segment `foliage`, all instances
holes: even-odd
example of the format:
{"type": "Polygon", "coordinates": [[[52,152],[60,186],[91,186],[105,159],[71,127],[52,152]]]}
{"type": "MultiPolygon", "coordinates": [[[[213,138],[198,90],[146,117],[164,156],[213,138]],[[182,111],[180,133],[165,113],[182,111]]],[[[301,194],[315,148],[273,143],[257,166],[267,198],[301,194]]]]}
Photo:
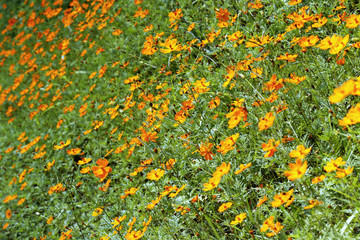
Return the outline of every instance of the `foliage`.
{"type": "Polygon", "coordinates": [[[1,194],[1,239],[251,239],[340,239],[357,239],[360,232],[359,156],[360,82],[359,64],[360,32],[359,2],[346,0],[328,1],[301,0],[281,1],[258,0],[252,1],[231,0],[216,4],[216,1],[141,1],[25,0],[2,3],[0,9],[1,36],[0,41],[0,154],[1,194]]]}

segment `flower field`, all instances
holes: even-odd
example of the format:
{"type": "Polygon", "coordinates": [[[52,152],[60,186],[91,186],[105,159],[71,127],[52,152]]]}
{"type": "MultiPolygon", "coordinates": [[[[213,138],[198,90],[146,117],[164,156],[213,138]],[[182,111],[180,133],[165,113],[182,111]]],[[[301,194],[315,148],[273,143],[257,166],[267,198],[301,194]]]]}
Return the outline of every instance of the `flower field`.
{"type": "Polygon", "coordinates": [[[238,0],[222,1],[200,0],[16,0],[0,2],[0,239],[175,239],[360,239],[360,127],[360,2],[353,0],[320,1],[316,0],[238,0]]]}

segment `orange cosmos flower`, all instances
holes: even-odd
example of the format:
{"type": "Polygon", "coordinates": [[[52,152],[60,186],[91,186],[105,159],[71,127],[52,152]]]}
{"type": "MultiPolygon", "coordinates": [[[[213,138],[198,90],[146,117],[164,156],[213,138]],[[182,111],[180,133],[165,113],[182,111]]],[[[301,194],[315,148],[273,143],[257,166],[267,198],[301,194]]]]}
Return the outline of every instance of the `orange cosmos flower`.
{"type": "Polygon", "coordinates": [[[214,100],[213,98],[209,103],[209,106],[207,106],[211,109],[214,109],[219,106],[220,102],[220,98],[216,96],[214,100]]]}
{"type": "Polygon", "coordinates": [[[71,143],[71,139],[68,139],[65,144],[62,140],[60,143],[60,145],[54,145],[53,149],[56,150],[58,150],[64,148],[64,147],[69,145],[71,143]]]}
{"type": "Polygon", "coordinates": [[[123,216],[119,218],[119,217],[114,218],[112,223],[110,223],[114,226],[112,228],[116,227],[116,226],[120,225],[120,223],[126,219],[126,215],[123,216]]]}
{"type": "Polygon", "coordinates": [[[11,147],[7,148],[4,152],[4,153],[8,153],[12,151],[14,148],[15,147],[11,147]]]}
{"type": "Polygon", "coordinates": [[[7,210],[6,211],[6,218],[9,219],[11,218],[12,214],[10,209],[9,209],[7,210]]]}
{"type": "Polygon", "coordinates": [[[49,188],[48,194],[50,195],[54,193],[54,192],[58,193],[64,191],[65,191],[66,187],[63,187],[63,184],[61,183],[58,184],[49,188]]]}
{"type": "Polygon", "coordinates": [[[221,178],[218,176],[210,178],[208,183],[204,183],[204,189],[202,190],[207,191],[211,190],[216,187],[217,187],[220,182],[221,178]]]}
{"type": "Polygon", "coordinates": [[[227,9],[223,9],[221,8],[217,11],[216,12],[216,19],[217,17],[218,21],[222,22],[225,22],[229,20],[230,19],[229,16],[230,14],[227,9]]]}
{"type": "Polygon", "coordinates": [[[91,73],[89,77],[89,79],[90,79],[94,78],[97,73],[96,71],[92,73],[91,73]]]}
{"type": "Polygon", "coordinates": [[[166,39],[164,43],[159,43],[159,46],[165,47],[165,49],[160,49],[160,52],[165,53],[169,53],[173,51],[181,51],[182,49],[180,42],[179,45],[176,38],[172,39],[173,37],[174,36],[170,36],[170,37],[166,39]]]}
{"type": "Polygon", "coordinates": [[[188,32],[192,31],[195,26],[195,23],[191,23],[187,29],[188,32]]]}
{"type": "Polygon", "coordinates": [[[336,173],[336,177],[338,178],[342,178],[352,173],[354,168],[355,167],[349,167],[346,169],[342,169],[338,168],[336,173]]]}
{"type": "Polygon", "coordinates": [[[289,166],[291,170],[289,171],[285,171],[284,173],[287,178],[291,181],[293,181],[302,177],[305,173],[307,169],[307,161],[304,161],[304,163],[302,163],[301,159],[298,158],[297,157],[295,165],[294,163],[290,163],[289,166]]]}
{"type": "Polygon", "coordinates": [[[296,5],[302,2],[302,0],[290,0],[288,4],[292,6],[295,5],[296,5]]]}
{"type": "Polygon", "coordinates": [[[227,36],[229,41],[235,41],[239,40],[239,38],[243,36],[242,32],[238,31],[237,31],[232,34],[227,36]]]}
{"type": "Polygon", "coordinates": [[[230,68],[228,68],[227,71],[228,74],[225,76],[225,79],[228,80],[224,82],[222,86],[225,87],[230,83],[231,79],[233,79],[234,78],[236,73],[235,70],[234,70],[230,68]]]}
{"type": "Polygon", "coordinates": [[[151,170],[151,172],[147,173],[147,179],[157,181],[164,175],[165,171],[161,169],[159,169],[153,170],[155,169],[151,170]]]}
{"type": "Polygon", "coordinates": [[[154,205],[157,205],[161,199],[161,196],[158,196],[156,200],[152,200],[150,204],[147,205],[147,209],[152,209],[156,206],[154,205]]]}
{"type": "Polygon", "coordinates": [[[145,232],[140,231],[142,230],[137,231],[133,230],[134,231],[128,232],[127,233],[126,232],[125,239],[130,240],[137,240],[143,237],[143,236],[145,232]]]}
{"type": "Polygon", "coordinates": [[[46,169],[45,170],[45,171],[49,171],[54,164],[55,162],[55,160],[51,161],[53,162],[48,162],[47,165],[46,169]]]}
{"type": "Polygon", "coordinates": [[[21,140],[25,137],[26,133],[25,131],[21,133],[17,139],[17,140],[21,140]]]}
{"type": "Polygon", "coordinates": [[[302,8],[300,8],[298,13],[296,12],[294,12],[288,15],[287,18],[291,19],[295,22],[287,28],[287,31],[294,29],[299,29],[303,27],[306,22],[313,21],[315,17],[312,15],[307,14],[306,11],[306,10],[310,7],[306,6],[302,8]]]}
{"type": "Polygon", "coordinates": [[[298,45],[302,47],[303,48],[309,47],[310,46],[314,46],[319,40],[318,36],[314,35],[312,35],[308,37],[305,36],[299,39],[301,40],[298,41],[298,45]]]}
{"type": "Polygon", "coordinates": [[[106,183],[101,187],[99,187],[99,190],[105,192],[106,192],[110,185],[111,181],[111,179],[108,179],[106,183]]]}
{"type": "Polygon", "coordinates": [[[344,57],[342,58],[337,60],[336,63],[339,65],[344,65],[345,63],[345,58],[344,57]]]}
{"type": "Polygon", "coordinates": [[[104,179],[105,179],[108,174],[108,173],[112,172],[112,168],[108,166],[108,160],[104,159],[98,159],[96,163],[99,166],[93,166],[91,169],[96,177],[100,178],[101,183],[104,179]]]}
{"type": "Polygon", "coordinates": [[[263,7],[263,3],[262,5],[261,0],[255,0],[255,3],[251,3],[251,2],[248,3],[248,7],[254,9],[261,9],[263,7]]]}
{"type": "Polygon", "coordinates": [[[316,177],[312,179],[312,184],[315,184],[321,182],[325,179],[326,176],[325,175],[321,175],[321,176],[316,177]]]}
{"type": "Polygon", "coordinates": [[[58,46],[59,51],[60,50],[64,50],[68,47],[70,40],[71,39],[65,39],[61,42],[60,43],[58,46]]]}
{"type": "Polygon", "coordinates": [[[76,149],[67,150],[67,154],[72,155],[76,155],[80,153],[81,151],[81,149],[80,148],[76,148],[76,149]]]}
{"type": "Polygon", "coordinates": [[[170,193],[169,197],[171,197],[172,198],[177,196],[187,185],[187,184],[184,185],[180,187],[182,188],[177,189],[175,193],[170,193]]]}
{"type": "Polygon", "coordinates": [[[267,196],[262,197],[264,198],[260,198],[258,202],[256,207],[260,207],[266,200],[267,202],[268,197],[267,199],[267,196]]]}
{"type": "Polygon", "coordinates": [[[272,126],[275,119],[275,117],[272,112],[268,112],[270,113],[267,113],[265,117],[260,119],[259,124],[258,122],[259,131],[265,130],[272,126]]]}
{"type": "Polygon", "coordinates": [[[8,195],[8,196],[4,198],[3,202],[6,203],[17,198],[17,195],[8,195]]]}
{"type": "Polygon", "coordinates": [[[290,75],[290,79],[286,78],[288,79],[284,79],[285,82],[289,82],[291,83],[298,84],[306,79],[306,76],[304,76],[300,77],[295,75],[296,74],[291,73],[290,75]]]}
{"type": "Polygon", "coordinates": [[[225,140],[220,142],[220,146],[217,146],[218,149],[217,152],[224,154],[231,150],[232,150],[236,147],[234,146],[236,141],[239,136],[239,133],[236,134],[226,138],[225,140]]]}
{"type": "Polygon", "coordinates": [[[323,50],[330,49],[330,54],[338,54],[346,45],[349,39],[349,35],[347,35],[344,37],[339,36],[335,34],[330,38],[331,37],[327,37],[320,42],[321,43],[316,46],[317,47],[323,50]]]}
{"type": "Polygon", "coordinates": [[[212,155],[214,155],[211,150],[213,146],[213,144],[208,142],[205,142],[200,145],[199,151],[200,155],[204,157],[206,161],[207,160],[213,160],[212,155]]]}
{"type": "Polygon", "coordinates": [[[101,208],[96,208],[94,212],[93,211],[92,216],[96,217],[96,216],[100,215],[103,211],[103,208],[99,207],[101,208]]]}
{"type": "Polygon", "coordinates": [[[8,26],[13,26],[17,21],[18,20],[14,18],[10,18],[8,21],[8,26]]]}
{"type": "Polygon", "coordinates": [[[268,237],[272,237],[279,233],[284,227],[280,222],[276,222],[276,224],[272,226],[270,226],[270,229],[272,231],[266,234],[268,237]]]}
{"type": "Polygon", "coordinates": [[[354,80],[351,80],[347,81],[339,87],[335,88],[332,95],[329,98],[330,103],[337,103],[341,101],[348,96],[356,93],[360,90],[356,87],[358,87],[355,81],[354,80]]]}
{"type": "Polygon", "coordinates": [[[287,202],[290,198],[294,191],[292,188],[290,191],[284,193],[280,193],[280,194],[274,196],[274,201],[271,202],[272,207],[278,207],[282,205],[287,202]]]}
{"type": "Polygon", "coordinates": [[[356,124],[360,122],[360,103],[358,103],[354,108],[353,106],[342,120],[339,120],[339,125],[342,126],[346,126],[356,124]]]}
{"type": "Polygon", "coordinates": [[[284,207],[288,207],[289,206],[293,203],[294,199],[294,197],[292,197],[292,198],[288,200],[284,206],[284,207]]]}
{"type": "Polygon", "coordinates": [[[139,188],[136,188],[132,187],[132,188],[125,190],[125,195],[134,195],[137,191],[139,188]]]}
{"type": "Polygon", "coordinates": [[[191,203],[194,203],[198,201],[198,195],[197,195],[191,199],[191,203]]]}
{"type": "Polygon", "coordinates": [[[319,205],[323,203],[322,201],[316,200],[309,200],[310,205],[309,206],[305,206],[304,209],[310,209],[316,206],[317,205],[319,205]]]}
{"type": "Polygon", "coordinates": [[[234,175],[235,173],[235,175],[239,174],[245,170],[245,169],[249,168],[252,164],[253,163],[249,163],[245,165],[243,164],[242,163],[239,167],[239,170],[235,171],[234,175]]]}
{"type": "Polygon", "coordinates": [[[146,131],[145,129],[141,128],[140,130],[142,133],[141,137],[142,141],[149,142],[149,141],[156,142],[156,138],[158,138],[157,133],[156,131],[152,132],[151,131],[147,132],[146,131]]]}
{"type": "Polygon", "coordinates": [[[6,229],[9,225],[9,223],[6,223],[3,225],[3,229],[6,229]]]}
{"type": "Polygon", "coordinates": [[[260,229],[261,232],[264,232],[268,230],[270,226],[271,226],[275,225],[273,224],[274,218],[275,217],[271,216],[269,218],[264,221],[263,225],[260,229]]]}
{"type": "Polygon", "coordinates": [[[123,34],[123,31],[119,29],[114,30],[112,33],[114,36],[119,36],[122,32],[123,34]]]}
{"type": "Polygon", "coordinates": [[[282,226],[280,222],[276,222],[274,225],[274,218],[275,217],[271,216],[269,218],[264,221],[263,225],[260,229],[261,232],[266,232],[268,230],[272,231],[268,233],[267,232],[267,237],[271,237],[274,236],[284,228],[284,226],[282,226]]]}
{"type": "Polygon", "coordinates": [[[261,148],[262,146],[263,151],[264,151],[268,152],[263,156],[266,158],[273,156],[274,154],[277,150],[276,148],[277,148],[280,143],[280,141],[279,140],[275,142],[276,141],[273,139],[269,139],[268,143],[262,143],[261,148]],[[274,141],[275,143],[275,144],[274,146],[274,141]]]}
{"type": "Polygon", "coordinates": [[[286,51],[285,55],[282,55],[276,58],[278,60],[287,60],[289,62],[295,62],[295,58],[296,59],[298,55],[297,54],[291,55],[287,52],[286,51]]]}
{"type": "Polygon", "coordinates": [[[242,213],[238,215],[235,217],[235,220],[231,221],[230,225],[231,223],[231,225],[235,225],[240,223],[243,222],[244,218],[245,219],[247,215],[247,213],[242,213]]]}
{"type": "Polygon", "coordinates": [[[19,200],[17,204],[18,205],[20,205],[27,199],[23,198],[19,200]]]}
{"type": "Polygon", "coordinates": [[[121,199],[125,199],[128,195],[134,195],[137,191],[139,188],[135,188],[133,187],[129,189],[127,189],[125,190],[125,194],[121,196],[121,199]]]}
{"type": "Polygon", "coordinates": [[[241,120],[246,121],[247,119],[247,115],[248,113],[246,108],[239,106],[240,107],[233,108],[231,112],[227,114],[226,113],[226,118],[229,118],[228,125],[229,123],[229,129],[235,128],[239,123],[241,120]]]}
{"type": "Polygon", "coordinates": [[[231,165],[230,163],[228,164],[225,163],[227,162],[223,162],[219,167],[218,166],[216,170],[213,174],[213,177],[219,177],[219,178],[228,173],[230,169],[231,165]]]}
{"type": "Polygon", "coordinates": [[[66,232],[62,232],[60,237],[59,240],[70,239],[72,238],[71,231],[72,233],[72,229],[71,229],[66,232]]]}
{"type": "Polygon", "coordinates": [[[275,106],[276,112],[277,114],[287,109],[288,109],[288,105],[286,104],[287,105],[282,105],[282,103],[281,103],[277,106],[275,106]]]}
{"type": "Polygon", "coordinates": [[[282,138],[282,143],[286,143],[294,140],[294,138],[290,137],[286,136],[288,135],[283,135],[285,136],[282,138]]]}
{"type": "Polygon", "coordinates": [[[327,19],[326,17],[322,17],[324,18],[320,18],[315,21],[314,20],[314,24],[312,24],[312,27],[318,28],[326,24],[328,20],[327,19]]]}
{"type": "Polygon", "coordinates": [[[79,165],[83,165],[90,162],[92,159],[90,158],[83,158],[76,163],[79,165]]]}
{"type": "Polygon", "coordinates": [[[257,67],[259,68],[253,68],[250,73],[251,78],[256,78],[261,76],[263,71],[263,68],[257,67]]]}
{"type": "Polygon", "coordinates": [[[324,168],[325,171],[329,173],[330,172],[332,172],[338,169],[338,167],[343,165],[346,164],[345,160],[344,162],[342,157],[338,157],[336,160],[331,159],[331,161],[327,163],[327,164],[324,168]]]}
{"type": "Polygon", "coordinates": [[[81,169],[80,172],[80,173],[85,174],[90,172],[91,170],[90,166],[88,166],[86,167],[81,169]]]}
{"type": "Polygon", "coordinates": [[[145,9],[143,11],[141,7],[138,7],[138,9],[133,16],[133,17],[137,17],[144,18],[147,17],[145,16],[149,14],[149,10],[145,9]]]}
{"type": "Polygon", "coordinates": [[[181,215],[183,215],[190,211],[191,210],[187,207],[179,206],[179,207],[175,209],[175,211],[180,212],[181,212],[181,215]]]}
{"type": "Polygon", "coordinates": [[[292,150],[289,154],[289,156],[293,158],[297,158],[297,160],[301,160],[304,159],[307,154],[311,151],[312,147],[305,149],[305,146],[301,145],[298,145],[297,148],[297,150],[292,150]]]}
{"type": "Polygon", "coordinates": [[[52,220],[53,222],[54,217],[52,216],[50,216],[47,220],[47,224],[51,224],[52,220]]]}
{"type": "Polygon", "coordinates": [[[171,22],[175,22],[175,21],[180,19],[183,15],[182,13],[182,9],[177,9],[173,11],[168,14],[169,20],[171,22]]]}
{"type": "Polygon", "coordinates": [[[154,46],[156,45],[154,37],[150,35],[151,36],[146,37],[146,42],[144,42],[144,46],[141,52],[142,54],[147,55],[151,55],[155,53],[158,49],[155,47],[154,46]]]}
{"type": "Polygon", "coordinates": [[[151,31],[153,29],[153,25],[151,24],[147,26],[142,30],[145,32],[151,31]]]}
{"type": "Polygon", "coordinates": [[[194,91],[198,93],[204,93],[209,91],[211,89],[207,87],[210,85],[210,82],[206,82],[206,80],[207,79],[203,78],[202,79],[197,81],[193,84],[194,86],[194,91]]]}
{"type": "Polygon", "coordinates": [[[262,36],[260,37],[256,36],[256,37],[257,38],[253,37],[247,41],[245,47],[246,45],[246,48],[252,47],[256,47],[264,45],[268,43],[273,40],[273,37],[269,38],[271,37],[268,35],[264,36],[262,36]]]}
{"type": "Polygon", "coordinates": [[[174,165],[177,161],[176,159],[169,159],[165,164],[166,169],[168,170],[172,169],[174,165]]]}
{"type": "Polygon", "coordinates": [[[224,203],[219,207],[218,212],[223,212],[231,207],[233,204],[232,202],[226,202],[228,203],[224,203]]]}
{"type": "Polygon", "coordinates": [[[360,15],[351,14],[346,20],[346,27],[349,28],[355,28],[360,25],[360,15]]]}

